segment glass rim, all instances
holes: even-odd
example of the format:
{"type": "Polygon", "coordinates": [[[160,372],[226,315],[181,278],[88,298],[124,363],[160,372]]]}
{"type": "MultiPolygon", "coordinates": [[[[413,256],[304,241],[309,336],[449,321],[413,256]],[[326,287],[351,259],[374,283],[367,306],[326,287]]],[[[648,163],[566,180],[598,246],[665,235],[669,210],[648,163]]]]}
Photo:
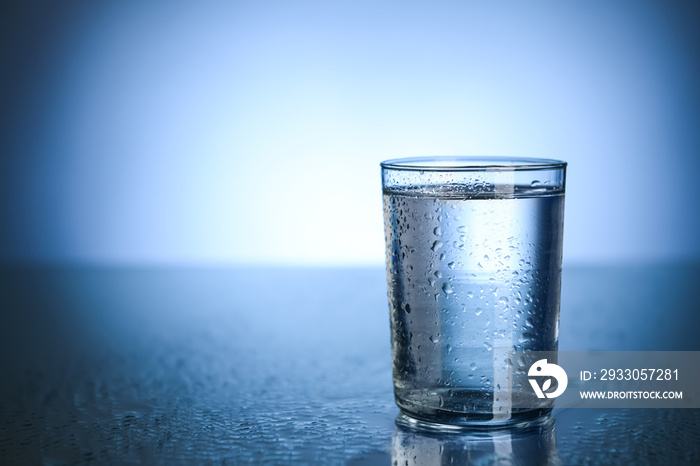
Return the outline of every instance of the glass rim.
{"type": "Polygon", "coordinates": [[[392,159],[387,160],[380,163],[381,168],[400,171],[463,172],[504,171],[522,171],[564,169],[568,162],[552,159],[521,157],[491,156],[423,156],[392,159]]]}

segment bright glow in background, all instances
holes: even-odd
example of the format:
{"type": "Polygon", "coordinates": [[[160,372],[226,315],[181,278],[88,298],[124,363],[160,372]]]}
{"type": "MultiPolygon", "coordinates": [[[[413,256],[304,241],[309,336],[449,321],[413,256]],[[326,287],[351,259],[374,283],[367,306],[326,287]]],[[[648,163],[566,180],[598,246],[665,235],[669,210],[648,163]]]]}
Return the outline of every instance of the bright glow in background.
{"type": "Polygon", "coordinates": [[[700,169],[700,34],[694,22],[699,10],[689,2],[590,1],[418,2],[159,2],[28,2],[3,8],[0,107],[0,148],[2,152],[0,260],[138,263],[383,264],[383,240],[379,162],[388,158],[437,154],[538,156],[569,161],[565,234],[565,263],[700,259],[700,197],[696,184],[700,169]]]}

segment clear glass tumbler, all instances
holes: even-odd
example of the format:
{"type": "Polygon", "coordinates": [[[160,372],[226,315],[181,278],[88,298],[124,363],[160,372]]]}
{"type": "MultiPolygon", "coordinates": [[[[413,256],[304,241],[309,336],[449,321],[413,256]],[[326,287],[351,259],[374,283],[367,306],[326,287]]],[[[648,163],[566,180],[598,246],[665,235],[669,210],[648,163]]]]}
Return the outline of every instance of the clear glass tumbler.
{"type": "Polygon", "coordinates": [[[507,424],[538,417],[550,411],[554,400],[545,400],[538,408],[517,406],[518,391],[532,390],[525,371],[513,371],[509,352],[557,351],[560,291],[566,162],[556,160],[491,157],[426,157],[390,160],[381,163],[395,399],[403,414],[418,422],[450,426],[489,425],[507,424]]]}

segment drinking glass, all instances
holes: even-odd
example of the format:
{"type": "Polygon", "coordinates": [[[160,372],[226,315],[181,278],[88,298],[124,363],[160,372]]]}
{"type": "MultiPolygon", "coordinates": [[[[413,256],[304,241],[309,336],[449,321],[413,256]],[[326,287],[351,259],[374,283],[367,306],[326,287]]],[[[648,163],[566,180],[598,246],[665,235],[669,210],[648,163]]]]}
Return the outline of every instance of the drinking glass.
{"type": "Polygon", "coordinates": [[[395,401],[403,413],[418,422],[449,426],[500,425],[536,418],[551,411],[553,400],[547,399],[536,407],[517,405],[518,393],[532,388],[528,382],[526,370],[513,370],[512,352],[557,351],[558,334],[566,162],[547,159],[461,156],[457,157],[429,157],[389,160],[381,163],[395,401]]]}

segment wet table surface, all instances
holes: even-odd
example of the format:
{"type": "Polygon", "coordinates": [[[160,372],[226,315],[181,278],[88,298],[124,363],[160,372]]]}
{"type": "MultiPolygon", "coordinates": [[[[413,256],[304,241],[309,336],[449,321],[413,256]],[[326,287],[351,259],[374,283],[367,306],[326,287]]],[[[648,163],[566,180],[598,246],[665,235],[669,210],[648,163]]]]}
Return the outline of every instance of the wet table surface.
{"type": "MultiPolygon", "coordinates": [[[[386,284],[383,269],[237,268],[12,267],[0,269],[0,419],[0,464],[80,464],[84,463],[227,464],[256,463],[289,464],[700,464],[700,411],[691,409],[555,409],[552,416],[533,426],[456,435],[418,432],[395,426],[398,410],[393,403],[386,284]]],[[[697,299],[700,274],[698,263],[564,269],[560,338],[560,350],[700,350],[700,306],[697,299]]]]}

